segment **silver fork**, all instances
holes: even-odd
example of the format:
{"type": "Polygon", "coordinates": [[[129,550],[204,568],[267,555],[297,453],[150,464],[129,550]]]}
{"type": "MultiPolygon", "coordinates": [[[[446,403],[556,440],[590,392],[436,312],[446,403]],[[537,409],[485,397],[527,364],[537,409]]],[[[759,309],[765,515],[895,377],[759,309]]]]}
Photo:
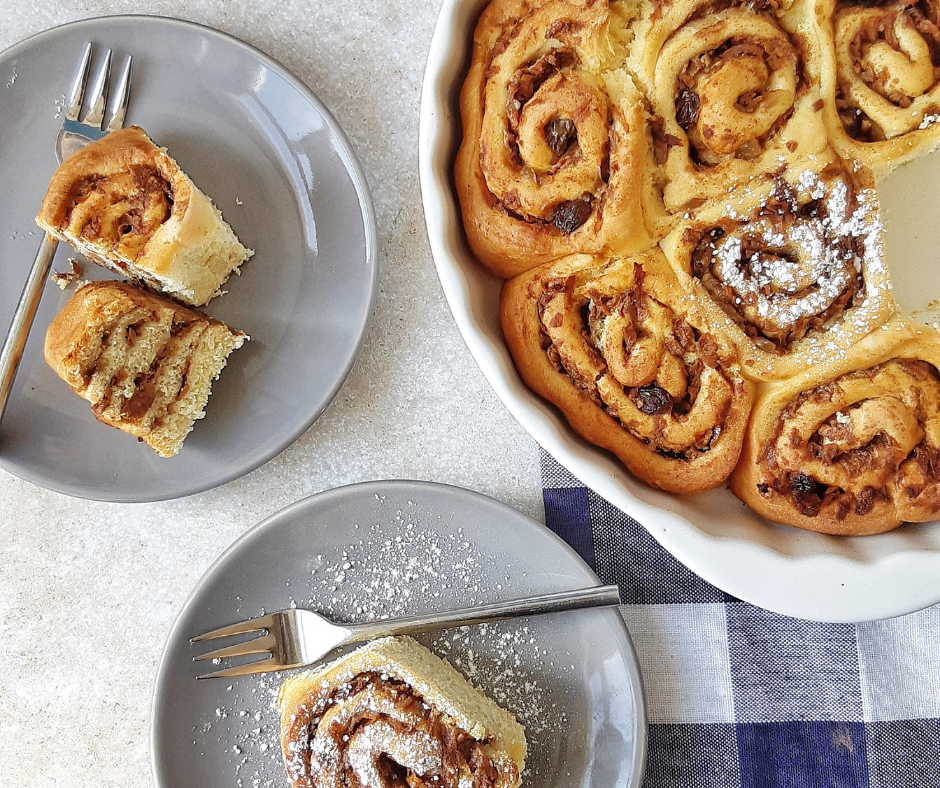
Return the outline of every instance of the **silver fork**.
{"type": "MultiPolygon", "coordinates": [[[[55,150],[59,163],[88,144],[123,126],[129,97],[131,62],[130,56],[117,77],[116,83],[111,91],[112,109],[110,122],[105,127],[106,90],[111,68],[111,49],[93,80],[86,104],[87,112],[83,120],[79,118],[88,84],[93,45],[87,43],[71,88],[65,119],[56,137],[55,150]]],[[[40,246],[14,314],[10,329],[0,352],[0,419],[2,419],[12,386],[52,263],[57,246],[57,240],[46,234],[40,246]]]]}
{"type": "Polygon", "coordinates": [[[452,628],[485,622],[586,608],[619,605],[620,598],[617,586],[609,585],[570,591],[565,591],[473,607],[361,624],[337,624],[314,612],[302,609],[288,609],[220,628],[192,638],[192,643],[242,634],[261,633],[258,637],[193,657],[194,662],[268,653],[266,658],[201,675],[197,679],[231,677],[290,669],[311,665],[339,647],[391,635],[403,635],[452,628]]]}

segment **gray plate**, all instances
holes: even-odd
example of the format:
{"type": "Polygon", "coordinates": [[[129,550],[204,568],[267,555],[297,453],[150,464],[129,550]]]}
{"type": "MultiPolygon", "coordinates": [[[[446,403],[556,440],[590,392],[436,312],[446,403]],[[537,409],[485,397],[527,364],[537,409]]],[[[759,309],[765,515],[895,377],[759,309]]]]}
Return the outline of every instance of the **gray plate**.
{"type": "MultiPolygon", "coordinates": [[[[71,295],[48,283],[0,431],[0,467],[40,485],[75,496],[125,502],[170,499],[209,489],[246,473],[280,452],[306,430],[337,393],[357,354],[371,309],[376,280],[374,215],[365,178],[342,130],[321,102],[286,69],[262,53],[225,34],[187,22],[154,17],[110,17],[73,23],[38,34],[0,53],[0,192],[4,197],[0,220],[0,332],[6,331],[41,237],[33,221],[56,164],[53,147],[68,87],[85,41],[113,51],[119,65],[132,53],[135,67],[127,122],[142,126],[217,204],[238,235],[256,253],[205,311],[252,336],[252,341],[235,353],[214,388],[205,419],[197,423],[178,457],[162,460],[132,437],[97,423],[87,402],[72,394],[41,358],[45,328],[71,295]]],[[[55,268],[65,271],[72,249],[60,243],[55,268]]],[[[103,270],[85,265],[87,278],[108,278],[103,270]]]]}
{"type": "MultiPolygon", "coordinates": [[[[382,481],[343,487],[299,501],[246,533],[206,572],[173,627],[159,668],[153,703],[150,752],[157,788],[212,788],[236,785],[288,785],[280,753],[274,698],[284,673],[196,682],[195,675],[213,668],[204,662],[197,668],[190,658],[206,646],[189,644],[190,637],[218,626],[296,604],[324,611],[338,620],[361,621],[597,584],[597,577],[566,544],[545,527],[517,511],[483,495],[458,488],[422,482],[382,481]]],[[[525,785],[535,788],[633,788],[640,785],[645,763],[647,727],[639,670],[628,632],[618,611],[609,608],[508,621],[419,638],[520,718],[526,727],[529,747],[525,785]]]]}

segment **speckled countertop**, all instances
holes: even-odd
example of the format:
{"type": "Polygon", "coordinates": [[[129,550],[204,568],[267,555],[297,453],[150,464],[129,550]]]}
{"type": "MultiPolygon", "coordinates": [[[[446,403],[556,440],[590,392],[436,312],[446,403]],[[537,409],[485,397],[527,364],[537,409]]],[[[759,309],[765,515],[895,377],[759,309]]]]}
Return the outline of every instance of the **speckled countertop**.
{"type": "Polygon", "coordinates": [[[439,288],[427,241],[418,178],[418,113],[424,64],[439,5],[437,1],[327,0],[263,4],[224,0],[173,0],[142,5],[124,0],[70,3],[0,0],[0,50],[46,28],[81,18],[142,12],[188,19],[225,31],[265,51],[299,76],[322,99],[348,134],[369,180],[376,209],[379,244],[379,286],[371,323],[359,358],[338,397],[308,432],[281,454],[249,475],[213,491],[169,503],[124,505],[89,502],[52,493],[0,471],[0,786],[140,787],[152,785],[148,749],[149,704],[159,656],[175,616],[202,573],[227,546],[246,530],[293,501],[326,489],[363,480],[397,478],[433,480],[476,489],[542,518],[537,448],[494,395],[464,345],[439,288]],[[427,359],[435,358],[436,376],[421,374],[427,359]],[[382,368],[380,387],[373,380],[382,368]]]}

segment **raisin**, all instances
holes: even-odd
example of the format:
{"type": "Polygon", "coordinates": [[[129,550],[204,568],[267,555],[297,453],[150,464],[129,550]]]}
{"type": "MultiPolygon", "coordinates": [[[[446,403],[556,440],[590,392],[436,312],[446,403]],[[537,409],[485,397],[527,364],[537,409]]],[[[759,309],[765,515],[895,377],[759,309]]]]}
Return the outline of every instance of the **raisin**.
{"type": "Polygon", "coordinates": [[[555,117],[542,129],[545,141],[556,157],[561,157],[577,139],[577,129],[573,121],[567,118],[555,117]]]}
{"type": "Polygon", "coordinates": [[[693,275],[698,278],[702,278],[709,269],[713,259],[712,249],[706,244],[700,244],[694,251],[691,258],[692,270],[693,275]]]}
{"type": "Polygon", "coordinates": [[[670,412],[672,408],[672,399],[669,393],[654,383],[642,387],[637,390],[638,404],[639,409],[644,413],[648,415],[664,414],[670,412]]]}
{"type": "Polygon", "coordinates": [[[816,481],[807,475],[802,473],[796,473],[791,475],[791,484],[794,490],[800,493],[812,493],[816,491],[816,481]]]}
{"type": "Polygon", "coordinates": [[[587,199],[582,199],[563,202],[557,205],[554,214],[553,223],[563,234],[567,235],[573,232],[587,221],[592,211],[592,205],[587,199]]]}
{"type": "Polygon", "coordinates": [[[700,97],[693,91],[688,89],[684,89],[679,91],[676,98],[676,120],[680,127],[687,130],[693,126],[697,119],[699,113],[701,102],[700,97]]]}
{"type": "Polygon", "coordinates": [[[821,206],[819,200],[813,200],[800,208],[800,215],[806,219],[815,219],[819,217],[821,206]]]}

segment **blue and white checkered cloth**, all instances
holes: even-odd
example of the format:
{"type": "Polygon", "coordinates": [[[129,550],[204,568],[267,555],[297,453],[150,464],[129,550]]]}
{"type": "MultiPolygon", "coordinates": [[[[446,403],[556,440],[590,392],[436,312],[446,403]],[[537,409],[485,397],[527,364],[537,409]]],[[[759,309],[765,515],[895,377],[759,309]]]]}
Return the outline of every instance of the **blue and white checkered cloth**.
{"type": "Polygon", "coordinates": [[[891,620],[855,625],[817,623],[782,616],[737,600],[696,576],[661,547],[636,521],[591,491],[543,451],[542,468],[546,523],[582,555],[604,582],[618,582],[624,604],[621,608],[641,661],[649,718],[649,752],[644,788],[843,788],[922,788],[940,785],[940,606],[891,620]]]}

